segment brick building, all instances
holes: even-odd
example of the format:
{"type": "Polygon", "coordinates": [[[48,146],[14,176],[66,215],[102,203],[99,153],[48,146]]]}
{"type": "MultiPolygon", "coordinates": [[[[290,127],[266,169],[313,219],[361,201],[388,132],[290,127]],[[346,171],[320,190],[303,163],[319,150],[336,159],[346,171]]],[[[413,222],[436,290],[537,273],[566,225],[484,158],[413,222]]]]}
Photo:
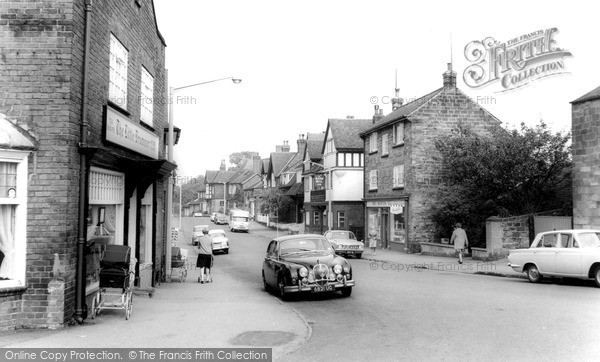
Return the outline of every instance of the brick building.
{"type": "Polygon", "coordinates": [[[176,166],[166,160],[165,145],[167,121],[165,43],[157,28],[153,3],[149,0],[119,0],[113,1],[65,0],[60,2],[38,1],[14,1],[0,8],[0,37],[3,45],[0,78],[0,112],[5,114],[11,125],[4,121],[0,130],[0,140],[12,133],[13,142],[0,142],[0,193],[2,262],[0,276],[0,329],[31,328],[57,328],[74,320],[79,322],[88,316],[98,288],[99,257],[104,244],[129,244],[137,261],[136,286],[150,287],[164,262],[166,235],[165,202],[168,176],[176,166]],[[20,133],[24,138],[15,140],[15,132],[20,133]]]}
{"type": "Polygon", "coordinates": [[[587,228],[600,229],[600,176],[598,172],[600,164],[600,86],[572,102],[572,145],[573,165],[572,174],[573,196],[573,228],[587,228]]]}
{"type": "Polygon", "coordinates": [[[371,127],[360,134],[364,141],[365,165],[364,177],[365,225],[365,233],[376,233],[381,247],[385,247],[412,252],[420,252],[420,242],[433,242],[434,228],[428,214],[430,207],[436,201],[431,198],[431,191],[439,187],[443,179],[439,158],[435,157],[438,153],[435,147],[435,140],[465,128],[469,129],[476,134],[487,134],[501,123],[496,118],[456,87],[456,74],[449,65],[449,70],[443,74],[443,87],[403,106],[396,90],[396,97],[393,101],[393,112],[384,117],[377,109],[371,127]]]}

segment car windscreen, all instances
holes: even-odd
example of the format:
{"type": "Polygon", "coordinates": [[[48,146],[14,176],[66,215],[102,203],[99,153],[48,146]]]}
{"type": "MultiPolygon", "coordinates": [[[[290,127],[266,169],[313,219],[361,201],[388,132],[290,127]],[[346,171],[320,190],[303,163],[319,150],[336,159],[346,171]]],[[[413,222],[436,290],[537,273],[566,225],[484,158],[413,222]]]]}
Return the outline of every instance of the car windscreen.
{"type": "Polygon", "coordinates": [[[193,230],[194,233],[198,233],[202,232],[203,228],[204,227],[194,227],[193,230]]]}
{"type": "Polygon", "coordinates": [[[248,218],[246,217],[234,217],[231,219],[235,222],[248,222],[248,218]]]}
{"type": "Polygon", "coordinates": [[[225,234],[223,233],[212,233],[208,235],[213,238],[221,237],[225,237],[225,234]]]}
{"type": "Polygon", "coordinates": [[[587,248],[600,247],[600,233],[592,232],[588,232],[590,233],[581,233],[577,235],[577,237],[578,243],[580,248],[587,248]]]}
{"type": "Polygon", "coordinates": [[[333,231],[331,235],[332,238],[335,239],[349,239],[354,240],[356,239],[353,233],[348,231],[333,231]]]}
{"type": "Polygon", "coordinates": [[[311,251],[315,250],[320,251],[331,251],[333,250],[331,246],[328,241],[322,238],[307,238],[305,239],[297,239],[287,240],[280,243],[280,254],[292,253],[302,251],[311,251]]]}

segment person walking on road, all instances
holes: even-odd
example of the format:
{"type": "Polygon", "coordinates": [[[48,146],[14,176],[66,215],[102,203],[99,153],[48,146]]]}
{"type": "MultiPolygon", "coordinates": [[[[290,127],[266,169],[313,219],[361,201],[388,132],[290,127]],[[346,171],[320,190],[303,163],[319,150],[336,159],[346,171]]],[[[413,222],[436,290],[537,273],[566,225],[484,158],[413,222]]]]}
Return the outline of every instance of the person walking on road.
{"type": "Polygon", "coordinates": [[[454,249],[458,251],[459,264],[463,264],[463,252],[468,245],[468,239],[465,231],[460,223],[456,223],[455,228],[452,234],[451,238],[450,243],[454,245],[454,249]]]}
{"type": "Polygon", "coordinates": [[[212,282],[211,269],[213,263],[212,246],[212,238],[207,235],[201,237],[198,246],[198,256],[197,260],[196,267],[200,268],[200,276],[198,279],[199,283],[212,282]]]}

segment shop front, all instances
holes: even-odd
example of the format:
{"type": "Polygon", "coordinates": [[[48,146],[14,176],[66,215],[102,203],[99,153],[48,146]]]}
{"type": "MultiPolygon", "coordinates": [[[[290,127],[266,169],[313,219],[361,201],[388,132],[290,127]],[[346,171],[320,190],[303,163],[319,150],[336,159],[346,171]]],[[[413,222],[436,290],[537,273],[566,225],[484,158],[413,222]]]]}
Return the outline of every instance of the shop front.
{"type": "Polygon", "coordinates": [[[391,199],[387,200],[366,201],[366,220],[365,235],[375,236],[378,241],[378,248],[389,248],[395,250],[404,251],[408,251],[408,229],[407,222],[408,200],[404,199],[391,199]]]}

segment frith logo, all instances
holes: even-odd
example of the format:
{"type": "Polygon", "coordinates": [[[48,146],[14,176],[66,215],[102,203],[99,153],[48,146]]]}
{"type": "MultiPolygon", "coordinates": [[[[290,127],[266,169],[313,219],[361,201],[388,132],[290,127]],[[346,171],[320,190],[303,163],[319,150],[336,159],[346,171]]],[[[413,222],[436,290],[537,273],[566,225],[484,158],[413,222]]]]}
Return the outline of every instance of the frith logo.
{"type": "Polygon", "coordinates": [[[501,92],[513,90],[545,77],[565,73],[564,57],[573,55],[568,51],[557,47],[553,36],[559,31],[556,27],[544,30],[540,30],[517,37],[503,43],[498,42],[493,37],[488,37],[481,41],[473,41],[466,45],[464,51],[466,59],[472,63],[464,70],[463,77],[466,84],[472,88],[479,88],[499,81],[502,87],[501,92]]]}

